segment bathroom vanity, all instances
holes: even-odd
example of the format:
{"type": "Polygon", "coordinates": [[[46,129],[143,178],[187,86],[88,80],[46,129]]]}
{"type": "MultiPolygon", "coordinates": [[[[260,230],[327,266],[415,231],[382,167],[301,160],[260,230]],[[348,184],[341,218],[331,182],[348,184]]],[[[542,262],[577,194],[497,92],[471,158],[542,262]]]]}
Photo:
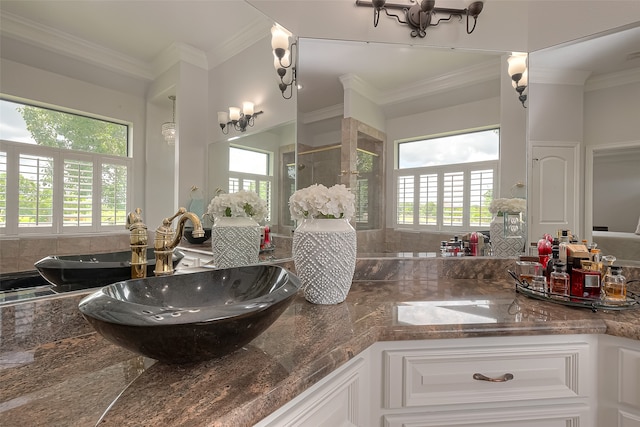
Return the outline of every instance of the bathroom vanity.
{"type": "MultiPolygon", "coordinates": [[[[393,254],[358,258],[353,285],[345,303],[327,306],[308,304],[300,294],[273,325],[245,347],[228,356],[188,366],[165,365],[134,354],[102,339],[81,316],[76,306],[86,291],[0,306],[0,354],[4,369],[0,370],[0,425],[130,426],[151,425],[173,426],[190,425],[207,426],[358,425],[362,426],[441,425],[509,425],[540,426],[571,425],[590,426],[636,425],[640,419],[640,319],[637,310],[610,312],[568,307],[515,294],[515,285],[505,270],[514,268],[515,259],[477,258],[441,258],[431,254],[393,254]],[[474,380],[476,373],[498,381],[474,380]],[[508,373],[514,378],[500,381],[508,373]]],[[[629,279],[640,278],[640,268],[626,268],[623,274],[629,279]]],[[[292,269],[292,262],[285,260],[279,264],[292,269]]]]}

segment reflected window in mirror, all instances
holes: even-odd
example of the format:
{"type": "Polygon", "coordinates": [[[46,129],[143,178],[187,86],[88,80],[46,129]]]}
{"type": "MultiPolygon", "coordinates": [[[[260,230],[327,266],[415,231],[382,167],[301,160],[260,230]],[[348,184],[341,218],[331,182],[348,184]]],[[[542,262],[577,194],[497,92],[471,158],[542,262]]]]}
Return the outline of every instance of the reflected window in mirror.
{"type": "Polygon", "coordinates": [[[266,201],[267,205],[268,215],[265,221],[270,221],[272,216],[272,199],[273,177],[272,171],[273,153],[252,149],[229,146],[229,193],[233,193],[243,190],[256,192],[260,198],[266,201]]]}
{"type": "Polygon", "coordinates": [[[125,224],[130,202],[130,194],[133,160],[129,155],[129,125],[92,117],[87,113],[67,112],[62,107],[54,108],[44,107],[16,101],[0,100],[0,235],[21,235],[37,233],[61,234],[66,233],[120,231],[125,224]]]}
{"type": "Polygon", "coordinates": [[[396,201],[395,223],[396,227],[457,231],[479,230],[489,228],[492,216],[488,209],[492,199],[498,171],[500,128],[492,128],[476,131],[428,137],[407,141],[396,142],[396,167],[395,171],[396,201]]]}

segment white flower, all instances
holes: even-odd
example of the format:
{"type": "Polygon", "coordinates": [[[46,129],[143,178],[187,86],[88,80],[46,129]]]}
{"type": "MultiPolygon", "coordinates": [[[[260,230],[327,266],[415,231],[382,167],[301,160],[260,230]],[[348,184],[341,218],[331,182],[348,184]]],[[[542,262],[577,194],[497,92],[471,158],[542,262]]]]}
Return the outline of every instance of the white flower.
{"type": "Polygon", "coordinates": [[[517,213],[526,211],[526,199],[518,198],[498,198],[492,200],[489,207],[489,211],[493,214],[502,213],[517,213]]]}
{"type": "Polygon", "coordinates": [[[332,187],[328,188],[321,184],[315,184],[306,188],[298,190],[290,197],[289,202],[290,212],[293,219],[298,220],[310,218],[342,218],[349,219],[355,214],[355,196],[347,189],[345,185],[339,184],[332,187]]]}
{"type": "Polygon", "coordinates": [[[213,198],[207,209],[207,214],[211,217],[240,217],[247,216],[253,218],[256,222],[260,222],[264,220],[268,214],[266,201],[260,198],[256,192],[241,190],[239,192],[228,194],[221,194],[213,198]]]}

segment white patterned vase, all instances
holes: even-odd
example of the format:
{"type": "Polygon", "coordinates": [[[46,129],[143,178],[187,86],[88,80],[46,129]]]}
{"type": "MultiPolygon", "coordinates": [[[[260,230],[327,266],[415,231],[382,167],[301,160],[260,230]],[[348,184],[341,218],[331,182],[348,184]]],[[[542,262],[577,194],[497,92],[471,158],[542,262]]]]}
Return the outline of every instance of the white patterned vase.
{"type": "Polygon", "coordinates": [[[306,300],[315,304],[338,304],[345,300],[350,289],[355,269],[356,259],[356,232],[346,219],[305,219],[296,229],[293,235],[292,250],[296,274],[301,280],[306,300]]]}
{"type": "Polygon", "coordinates": [[[221,217],[215,219],[211,232],[213,260],[214,264],[217,268],[228,268],[259,263],[259,256],[261,236],[260,226],[252,219],[248,217],[221,217]]]}
{"type": "Polygon", "coordinates": [[[491,247],[494,256],[504,258],[519,256],[524,253],[525,237],[524,227],[520,223],[520,228],[516,230],[509,224],[504,221],[510,219],[509,214],[505,214],[508,216],[500,215],[495,215],[490,224],[490,233],[491,247]]]}

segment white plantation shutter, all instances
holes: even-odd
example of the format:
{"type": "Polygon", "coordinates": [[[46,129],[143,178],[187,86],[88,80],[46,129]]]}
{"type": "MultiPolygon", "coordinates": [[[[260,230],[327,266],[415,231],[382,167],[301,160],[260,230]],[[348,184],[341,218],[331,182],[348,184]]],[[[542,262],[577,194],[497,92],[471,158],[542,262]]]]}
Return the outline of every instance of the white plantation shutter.
{"type": "Polygon", "coordinates": [[[438,174],[433,173],[431,174],[420,174],[419,197],[419,224],[436,225],[438,216],[438,174]]]}
{"type": "Polygon", "coordinates": [[[443,197],[442,210],[443,226],[463,226],[464,196],[464,172],[449,172],[444,174],[443,179],[443,197]]]}
{"type": "Polygon", "coordinates": [[[26,154],[19,154],[18,166],[20,195],[18,204],[19,228],[46,227],[52,227],[53,223],[53,195],[54,173],[54,158],[42,156],[26,154]]]}
{"type": "Polygon", "coordinates": [[[265,221],[270,221],[271,217],[272,197],[272,184],[268,177],[254,178],[256,177],[248,177],[247,174],[229,172],[231,174],[239,176],[237,177],[229,177],[229,193],[235,193],[242,190],[255,192],[258,196],[266,202],[268,214],[265,221]]]}
{"type": "Polygon", "coordinates": [[[70,159],[65,159],[63,169],[63,226],[92,226],[92,220],[93,172],[93,162],[70,159]]]}
{"type": "Polygon", "coordinates": [[[491,201],[491,197],[487,197],[487,193],[492,194],[494,181],[494,169],[486,169],[484,170],[472,170],[470,173],[470,204],[471,208],[469,224],[476,227],[489,227],[492,218],[487,209],[482,209],[483,207],[487,208],[491,201]]]}
{"type": "Polygon", "coordinates": [[[229,189],[229,193],[235,193],[239,191],[240,189],[240,180],[237,178],[233,178],[231,177],[230,176],[228,185],[229,189]]]}
{"type": "Polygon", "coordinates": [[[396,225],[430,228],[431,229],[456,231],[462,228],[482,229],[488,227],[492,217],[487,208],[492,199],[497,170],[497,161],[482,162],[454,165],[418,168],[410,169],[411,174],[407,175],[408,170],[394,171],[396,182],[396,225]]]}
{"type": "Polygon", "coordinates": [[[102,179],[100,183],[102,195],[100,221],[102,225],[117,226],[115,225],[126,223],[126,219],[127,211],[126,206],[128,182],[129,181],[128,172],[128,168],[126,164],[107,163],[101,163],[101,175],[102,179]]]}
{"type": "Polygon", "coordinates": [[[414,208],[413,210],[414,202],[414,176],[399,176],[397,179],[397,224],[414,224],[414,208]]]}

